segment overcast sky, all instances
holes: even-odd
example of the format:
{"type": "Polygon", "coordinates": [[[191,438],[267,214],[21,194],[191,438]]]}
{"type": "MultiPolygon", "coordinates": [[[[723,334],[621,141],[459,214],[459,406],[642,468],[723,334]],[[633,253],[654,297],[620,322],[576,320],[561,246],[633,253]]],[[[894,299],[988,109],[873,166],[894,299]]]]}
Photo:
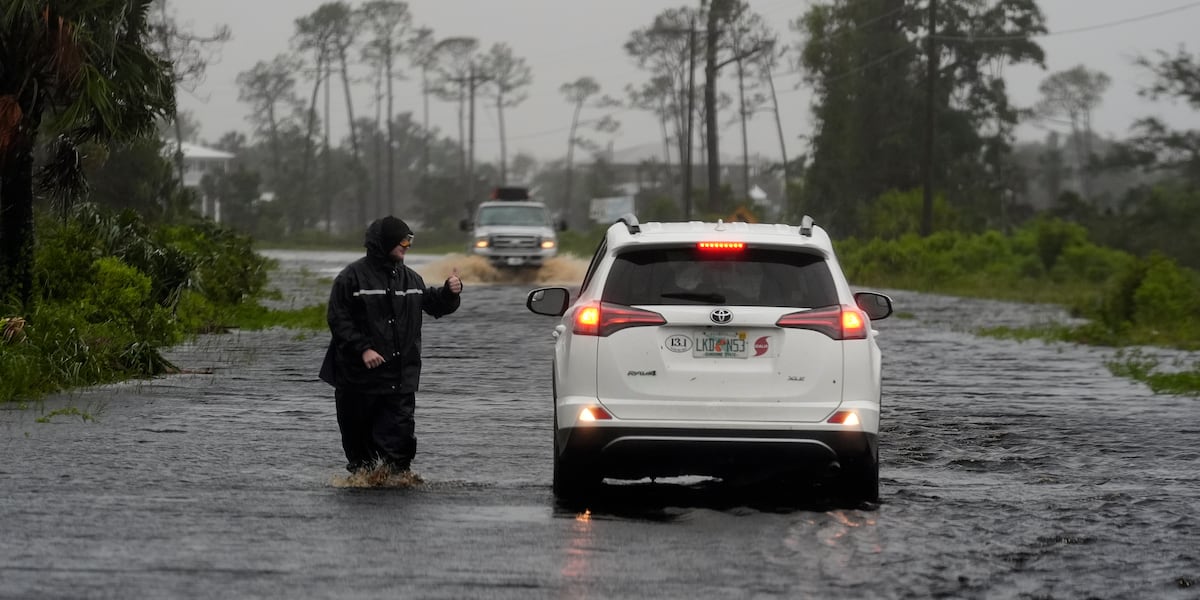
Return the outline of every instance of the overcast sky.
{"type": "MultiPolygon", "coordinates": [[[[529,62],[535,77],[526,102],[506,112],[510,157],[520,150],[546,160],[564,154],[571,109],[558,92],[559,85],[586,75],[597,79],[605,93],[622,97],[625,85],[643,83],[647,78],[624,53],[622,45],[632,30],[648,25],[659,11],[685,4],[677,0],[409,0],[415,25],[431,27],[437,37],[475,36],[485,48],[504,41],[529,62]]],[[[1047,70],[1007,66],[1005,73],[1013,103],[1027,107],[1038,99],[1037,84],[1049,73],[1082,64],[1109,74],[1113,83],[1093,121],[1099,134],[1123,137],[1135,119],[1154,114],[1179,127],[1200,128],[1200,116],[1180,103],[1140,99],[1136,90],[1152,81],[1148,73],[1132,64],[1134,57],[1185,46],[1192,53],[1200,52],[1195,36],[1200,27],[1200,3],[1183,0],[1039,0],[1051,35],[1038,39],[1047,53],[1047,70]],[[1068,31],[1122,21],[1132,21],[1073,34],[1068,31]]],[[[295,19],[316,9],[324,0],[169,0],[181,23],[202,34],[218,24],[228,24],[234,35],[195,93],[181,92],[180,106],[195,113],[202,124],[202,137],[213,141],[230,129],[250,133],[246,106],[238,101],[236,74],[289,49],[295,19]]],[[[811,132],[810,97],[796,74],[777,80],[789,157],[807,151],[803,136],[811,132]]],[[[615,115],[623,124],[613,143],[616,150],[647,143],[661,143],[657,122],[645,112],[625,111],[615,115]]],[[[808,0],[749,0],[753,8],[768,20],[786,43],[799,41],[787,25],[812,3],[808,0]]],[[[479,107],[476,130],[478,161],[496,160],[499,150],[495,111],[479,107]]],[[[773,120],[765,113],[755,117],[750,134],[751,151],[778,158],[779,150],[773,120]]],[[[411,111],[420,119],[421,104],[418,86],[411,80],[397,84],[397,112],[411,111]]],[[[457,134],[456,105],[434,101],[431,111],[432,124],[452,136],[457,134]]],[[[722,130],[721,154],[740,156],[740,136],[733,126],[722,130]]],[[[334,87],[334,135],[340,137],[345,131],[340,87],[334,87]]],[[[355,94],[357,115],[375,114],[366,84],[355,94]]],[[[1026,125],[1018,131],[1021,138],[1043,137],[1045,132],[1026,125]]],[[[732,94],[737,88],[725,81],[722,90],[732,94]]],[[[309,85],[301,82],[302,95],[307,99],[309,85]]],[[[703,78],[702,66],[697,71],[697,85],[703,78]]]]}

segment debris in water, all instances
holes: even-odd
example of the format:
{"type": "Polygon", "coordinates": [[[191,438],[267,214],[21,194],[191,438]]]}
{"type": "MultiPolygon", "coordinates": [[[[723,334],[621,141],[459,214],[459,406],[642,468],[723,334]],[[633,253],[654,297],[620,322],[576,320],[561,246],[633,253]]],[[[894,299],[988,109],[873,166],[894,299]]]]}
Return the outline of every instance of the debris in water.
{"type": "Polygon", "coordinates": [[[332,487],[345,488],[413,488],[424,483],[423,478],[418,474],[410,470],[396,473],[385,465],[380,465],[373,468],[360,471],[344,476],[335,476],[331,481],[332,487]]]}

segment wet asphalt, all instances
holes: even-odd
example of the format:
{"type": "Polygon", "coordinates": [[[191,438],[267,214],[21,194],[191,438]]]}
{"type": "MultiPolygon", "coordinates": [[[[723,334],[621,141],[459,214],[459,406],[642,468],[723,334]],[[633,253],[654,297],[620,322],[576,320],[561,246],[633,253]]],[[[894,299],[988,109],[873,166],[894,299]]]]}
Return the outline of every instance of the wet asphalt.
{"type": "MultiPolygon", "coordinates": [[[[417,256],[411,258],[432,283],[458,265],[468,285],[460,312],[425,325],[423,390],[418,394],[418,485],[357,486],[344,477],[331,389],[315,378],[328,334],[279,329],[204,336],[167,353],[187,373],[99,387],[54,396],[27,408],[0,406],[0,598],[775,598],[1200,598],[1200,399],[1152,394],[1145,386],[1108,374],[1112,350],[976,337],[977,328],[1067,319],[1057,308],[891,292],[901,314],[876,324],[885,356],[885,391],[881,437],[881,504],[850,507],[833,505],[816,488],[792,497],[705,481],[614,485],[584,505],[560,506],[551,493],[549,358],[553,320],[528,313],[522,303],[531,284],[482,284],[467,265],[417,256]]],[[[323,301],[330,276],[353,254],[275,253],[284,268],[276,280],[287,306],[323,301]]]]}

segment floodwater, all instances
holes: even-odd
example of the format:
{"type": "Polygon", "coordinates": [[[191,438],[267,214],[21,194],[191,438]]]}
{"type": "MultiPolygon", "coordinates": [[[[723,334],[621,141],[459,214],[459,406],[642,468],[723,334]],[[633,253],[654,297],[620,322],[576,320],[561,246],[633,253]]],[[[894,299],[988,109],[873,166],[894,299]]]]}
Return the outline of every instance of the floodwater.
{"type": "MultiPolygon", "coordinates": [[[[779,499],[709,481],[616,485],[585,506],[557,506],[551,492],[549,361],[553,320],[526,312],[524,295],[536,282],[498,283],[486,267],[462,258],[409,257],[431,284],[457,268],[467,284],[460,312],[425,324],[425,367],[417,412],[419,480],[368,485],[345,478],[330,388],[315,378],[328,334],[277,330],[206,336],[168,352],[187,373],[57,395],[26,409],[0,408],[0,598],[148,598],[343,597],[498,598],[720,597],[865,598],[1200,598],[1200,399],[1153,395],[1143,385],[1111,376],[1104,365],[1112,351],[1068,345],[996,340],[971,335],[980,326],[1034,323],[1066,318],[1054,308],[893,292],[901,316],[877,323],[885,358],[880,505],[849,508],[826,505],[819,496],[779,499]]],[[[330,279],[355,254],[279,252],[284,305],[324,301],[330,279]]],[[[578,282],[583,262],[563,259],[548,279],[578,282]]]]}

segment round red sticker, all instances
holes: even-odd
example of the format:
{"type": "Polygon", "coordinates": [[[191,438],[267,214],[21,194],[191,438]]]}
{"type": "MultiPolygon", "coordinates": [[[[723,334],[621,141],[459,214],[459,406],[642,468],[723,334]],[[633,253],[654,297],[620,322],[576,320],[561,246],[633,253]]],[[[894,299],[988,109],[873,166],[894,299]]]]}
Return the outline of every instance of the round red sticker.
{"type": "Polygon", "coordinates": [[[757,339],[754,344],[755,356],[761,356],[765,354],[769,349],[768,336],[764,336],[757,339]]]}

